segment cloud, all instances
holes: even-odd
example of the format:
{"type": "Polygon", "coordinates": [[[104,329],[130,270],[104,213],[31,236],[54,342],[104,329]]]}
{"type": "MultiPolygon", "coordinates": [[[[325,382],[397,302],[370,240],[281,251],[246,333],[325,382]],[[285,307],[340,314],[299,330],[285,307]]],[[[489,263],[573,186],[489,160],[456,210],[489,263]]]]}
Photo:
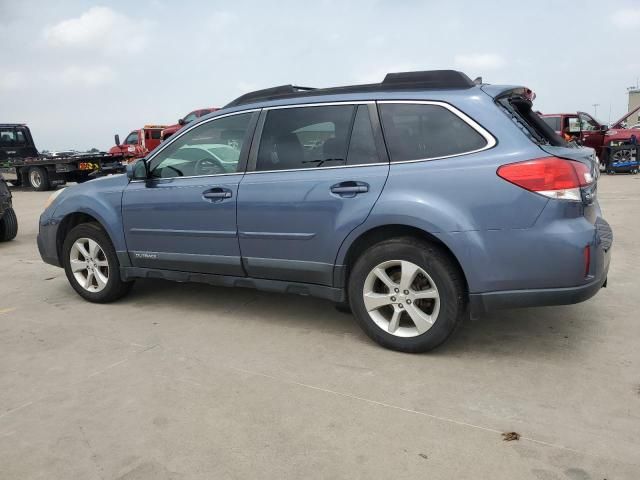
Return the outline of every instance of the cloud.
{"type": "Polygon", "coordinates": [[[25,76],[22,72],[16,71],[0,71],[0,91],[7,90],[14,90],[26,87],[26,80],[25,76]]]}
{"type": "Polygon", "coordinates": [[[462,69],[474,70],[475,72],[479,71],[494,70],[499,69],[506,65],[505,59],[501,55],[490,53],[477,53],[475,54],[462,54],[454,56],[454,62],[456,66],[462,69]]]}
{"type": "Polygon", "coordinates": [[[610,15],[610,20],[614,26],[621,28],[629,29],[633,28],[637,28],[640,23],[640,7],[633,7],[619,10],[610,15]]]}
{"type": "Polygon", "coordinates": [[[144,22],[136,22],[128,17],[115,11],[108,7],[97,6],[89,9],[78,17],[70,18],[51,26],[46,27],[43,32],[43,37],[48,47],[61,48],[71,48],[93,50],[98,50],[110,55],[121,55],[125,53],[137,53],[145,49],[148,43],[147,33],[148,23],[144,22]]]}
{"type": "Polygon", "coordinates": [[[54,74],[53,78],[63,85],[69,86],[92,87],[102,86],[113,82],[116,78],[116,74],[110,66],[103,65],[89,67],[69,66],[54,74]]]}

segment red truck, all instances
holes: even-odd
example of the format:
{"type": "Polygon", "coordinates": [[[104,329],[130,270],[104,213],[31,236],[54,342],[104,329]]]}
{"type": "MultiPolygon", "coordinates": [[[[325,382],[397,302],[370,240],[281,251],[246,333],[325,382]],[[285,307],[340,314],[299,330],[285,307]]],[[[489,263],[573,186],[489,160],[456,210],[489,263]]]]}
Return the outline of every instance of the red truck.
{"type": "Polygon", "coordinates": [[[115,145],[108,152],[112,154],[120,154],[124,156],[126,162],[130,162],[136,159],[144,157],[161,143],[161,132],[167,127],[163,125],[145,125],[143,128],[130,132],[124,141],[120,143],[119,135],[115,134],[115,145]]]}
{"type": "Polygon", "coordinates": [[[168,138],[184,126],[194,120],[219,109],[220,108],[212,107],[210,108],[206,108],[195,110],[191,112],[182,118],[179,119],[177,124],[166,127],[162,132],[161,136],[162,140],[166,140],[168,138]]]}
{"type": "Polygon", "coordinates": [[[624,121],[640,110],[640,106],[629,112],[610,126],[601,123],[592,116],[585,112],[548,114],[540,114],[541,119],[561,136],[578,140],[585,146],[594,148],[600,161],[606,164],[608,153],[607,147],[615,147],[630,141],[632,134],[640,142],[640,128],[624,128],[624,121]]]}

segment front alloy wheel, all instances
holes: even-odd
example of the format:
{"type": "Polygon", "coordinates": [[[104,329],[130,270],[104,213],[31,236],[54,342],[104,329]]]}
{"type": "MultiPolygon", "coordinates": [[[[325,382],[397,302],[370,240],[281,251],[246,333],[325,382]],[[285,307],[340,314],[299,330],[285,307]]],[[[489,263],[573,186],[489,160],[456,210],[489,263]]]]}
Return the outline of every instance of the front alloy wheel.
{"type": "Polygon", "coordinates": [[[75,279],[82,288],[93,293],[97,293],[103,290],[107,285],[109,278],[109,263],[103,249],[95,240],[87,238],[79,238],[73,244],[70,251],[70,265],[75,279]]]}
{"type": "Polygon", "coordinates": [[[82,297],[89,301],[99,303],[107,303],[125,296],[132,286],[132,281],[123,281],[120,272],[120,265],[117,254],[109,237],[99,224],[93,222],[77,225],[67,234],[62,247],[62,260],[67,278],[74,290],[82,297]]]}

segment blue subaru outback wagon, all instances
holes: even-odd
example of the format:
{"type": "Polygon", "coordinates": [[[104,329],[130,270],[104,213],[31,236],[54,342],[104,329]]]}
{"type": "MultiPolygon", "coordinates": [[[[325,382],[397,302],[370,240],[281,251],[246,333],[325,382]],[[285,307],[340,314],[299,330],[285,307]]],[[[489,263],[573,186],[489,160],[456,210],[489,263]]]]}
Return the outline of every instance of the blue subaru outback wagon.
{"type": "Polygon", "coordinates": [[[597,203],[597,160],[592,150],[565,143],[532,110],[533,93],[525,87],[478,84],[456,70],[388,74],[382,83],[324,89],[283,86],[249,93],[183,129],[121,175],[103,178],[55,192],[41,217],[38,244],[43,261],[63,267],[73,288],[89,302],[110,302],[127,294],[135,278],[158,278],[317,296],[348,306],[365,332],[375,341],[388,348],[409,352],[428,351],[446,340],[465,315],[501,308],[569,304],[588,300],[606,283],[613,234],[597,203]]]}

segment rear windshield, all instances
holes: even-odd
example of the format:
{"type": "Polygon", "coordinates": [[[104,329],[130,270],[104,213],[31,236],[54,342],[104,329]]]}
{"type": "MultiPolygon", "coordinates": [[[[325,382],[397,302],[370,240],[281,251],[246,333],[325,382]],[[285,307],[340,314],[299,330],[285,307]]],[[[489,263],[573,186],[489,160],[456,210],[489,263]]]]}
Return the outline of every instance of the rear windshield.
{"type": "Polygon", "coordinates": [[[520,94],[516,91],[512,91],[496,99],[497,103],[505,112],[532,141],[540,145],[567,146],[567,142],[558,135],[532,108],[532,101],[520,94]]]}

